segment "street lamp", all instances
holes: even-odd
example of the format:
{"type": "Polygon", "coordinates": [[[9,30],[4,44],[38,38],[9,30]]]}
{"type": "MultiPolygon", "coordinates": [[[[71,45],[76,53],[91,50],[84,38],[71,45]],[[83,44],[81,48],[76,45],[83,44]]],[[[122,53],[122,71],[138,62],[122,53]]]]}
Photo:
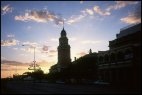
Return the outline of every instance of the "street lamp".
{"type": "MultiPolygon", "coordinates": [[[[34,70],[35,73],[36,67],[39,67],[36,69],[41,69],[38,64],[34,64],[36,63],[35,58],[35,47],[33,47],[34,49],[34,59],[33,64],[29,65],[31,67],[27,68],[30,70],[34,70]],[[32,69],[32,67],[33,67],[33,68],[32,69]]],[[[24,46],[29,46],[27,45],[21,45],[24,46]]]]}

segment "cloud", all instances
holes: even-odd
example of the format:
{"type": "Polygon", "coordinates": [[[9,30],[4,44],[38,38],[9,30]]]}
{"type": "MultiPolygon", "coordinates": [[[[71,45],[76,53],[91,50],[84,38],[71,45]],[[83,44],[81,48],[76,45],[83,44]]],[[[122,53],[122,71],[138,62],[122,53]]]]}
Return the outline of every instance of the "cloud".
{"type": "Polygon", "coordinates": [[[27,56],[27,54],[20,54],[20,56],[27,56]]]}
{"type": "Polygon", "coordinates": [[[100,15],[107,16],[111,14],[109,11],[102,11],[99,6],[94,6],[94,8],[93,8],[96,13],[100,15]]]}
{"type": "Polygon", "coordinates": [[[38,43],[34,42],[32,42],[26,41],[28,42],[23,42],[22,45],[25,46],[30,46],[31,48],[36,47],[37,47],[38,43]]]}
{"type": "Polygon", "coordinates": [[[51,50],[48,52],[52,53],[56,53],[58,51],[54,50],[51,50]]]}
{"type": "Polygon", "coordinates": [[[32,21],[44,23],[51,21],[52,21],[56,22],[54,23],[58,25],[58,24],[62,24],[63,20],[61,16],[56,14],[53,12],[49,11],[45,9],[43,10],[26,10],[25,14],[23,15],[15,16],[15,20],[23,21],[27,22],[28,21],[32,21]]]}
{"type": "Polygon", "coordinates": [[[14,46],[18,44],[19,44],[20,41],[13,39],[9,40],[1,40],[1,46],[14,46]]]}
{"type": "Polygon", "coordinates": [[[89,15],[93,15],[94,14],[93,10],[89,9],[86,9],[86,11],[89,15]]]}
{"type": "Polygon", "coordinates": [[[70,37],[69,40],[70,41],[76,41],[78,39],[74,37],[70,37]]]}
{"type": "Polygon", "coordinates": [[[48,57],[54,57],[56,55],[48,55],[48,57]]]}
{"type": "MultiPolygon", "coordinates": [[[[26,63],[15,61],[7,60],[3,60],[2,59],[1,64],[11,65],[12,66],[17,66],[15,65],[20,66],[26,66],[33,63],[34,62],[30,62],[26,63]]],[[[42,61],[36,62],[36,63],[40,65],[40,64],[47,63],[47,61],[43,60],[42,61]]]]}
{"type": "Polygon", "coordinates": [[[6,60],[6,58],[2,56],[1,55],[1,60],[6,60]]]}
{"type": "MultiPolygon", "coordinates": [[[[23,73],[28,71],[29,65],[33,64],[33,62],[23,63],[25,62],[12,61],[8,60],[5,60],[1,61],[1,77],[4,77],[2,78],[6,77],[11,76],[16,73],[21,74],[19,75],[23,74],[23,73]],[[16,66],[17,64],[17,68],[16,66]],[[16,71],[17,69],[17,73],[16,71]]],[[[41,60],[35,63],[38,64],[44,72],[47,72],[45,73],[49,72],[50,65],[51,66],[52,66],[54,62],[50,62],[43,60],[41,60]]]]}
{"type": "Polygon", "coordinates": [[[77,52],[77,55],[82,56],[86,55],[88,53],[83,52],[79,52],[78,54],[77,52]]]}
{"type": "Polygon", "coordinates": [[[141,4],[140,4],[135,8],[134,12],[128,13],[130,14],[126,17],[121,18],[120,20],[125,23],[130,24],[140,23],[141,21],[141,4]]]}
{"type": "Polygon", "coordinates": [[[18,48],[13,48],[13,50],[18,50],[18,48]]]}
{"type": "Polygon", "coordinates": [[[50,42],[45,41],[44,44],[40,42],[38,43],[34,42],[30,42],[29,41],[21,43],[24,44],[21,46],[27,46],[24,48],[20,48],[20,50],[28,52],[33,53],[35,47],[35,52],[40,53],[48,53],[49,49],[50,46],[45,45],[49,43],[50,42]]]}
{"type": "Polygon", "coordinates": [[[24,48],[20,48],[20,50],[28,52],[33,53],[35,47],[35,52],[38,53],[48,53],[48,50],[50,46],[45,45],[41,46],[40,44],[35,42],[30,42],[29,41],[21,43],[24,44],[21,46],[27,46],[24,48]]]}
{"type": "Polygon", "coordinates": [[[49,50],[48,55],[48,57],[55,57],[57,52],[56,50],[49,50]]]}
{"type": "Polygon", "coordinates": [[[83,4],[84,1],[81,0],[80,3],[81,4],[83,4]]]}
{"type": "Polygon", "coordinates": [[[56,42],[59,40],[56,38],[52,38],[49,40],[56,42]]]}
{"type": "MultiPolygon", "coordinates": [[[[34,52],[34,48],[32,47],[28,47],[24,48],[20,48],[20,50],[27,52],[32,53],[34,52]]],[[[37,53],[41,53],[41,50],[39,48],[35,48],[35,52],[37,53]]]]}
{"type": "Polygon", "coordinates": [[[12,65],[16,66],[17,64],[17,66],[22,65],[26,65],[28,63],[24,63],[15,61],[6,60],[2,60],[1,63],[2,64],[12,65]]]}
{"type": "Polygon", "coordinates": [[[117,10],[127,6],[129,5],[136,4],[139,2],[137,1],[116,1],[116,4],[114,5],[109,6],[106,10],[109,11],[113,10],[117,10]]]}
{"type": "Polygon", "coordinates": [[[46,51],[41,52],[43,53],[47,53],[48,55],[48,57],[55,57],[57,52],[56,50],[48,50],[48,52],[46,51]]]}
{"type": "Polygon", "coordinates": [[[78,15],[74,15],[69,18],[66,22],[68,24],[72,24],[78,22],[86,16],[82,14],[78,15]]]}
{"type": "Polygon", "coordinates": [[[102,10],[99,6],[94,6],[94,8],[93,8],[96,13],[100,15],[105,16],[111,15],[111,11],[110,13],[111,10],[116,10],[120,9],[129,5],[136,4],[139,2],[137,1],[116,1],[116,4],[112,5],[107,7],[106,10],[102,10]]]}
{"type": "Polygon", "coordinates": [[[77,15],[73,15],[68,19],[66,21],[67,24],[73,24],[80,21],[87,16],[88,16],[92,15],[90,16],[94,15],[94,11],[91,9],[84,9],[86,10],[82,10],[81,13],[82,14],[77,15]]]}
{"type": "MultiPolygon", "coordinates": [[[[1,66],[2,73],[4,73],[4,71],[9,71],[14,74],[16,70],[17,69],[17,73],[21,73],[21,74],[28,70],[28,69],[30,66],[29,65],[33,64],[33,62],[25,63],[19,62],[17,61],[3,60],[0,62],[2,63],[1,66]],[[17,68],[16,67],[17,65],[17,68]],[[24,72],[21,72],[22,71],[24,72]]],[[[35,63],[40,66],[42,69],[43,70],[45,70],[45,68],[49,68],[52,64],[49,64],[47,65],[48,62],[43,60],[35,63]]]]}
{"type": "Polygon", "coordinates": [[[13,11],[13,9],[14,8],[10,7],[10,5],[6,5],[2,7],[1,6],[1,11],[2,15],[4,15],[13,11]]]}
{"type": "Polygon", "coordinates": [[[137,18],[134,14],[129,14],[128,16],[120,19],[122,22],[129,24],[140,23],[141,22],[141,18],[137,18]]]}
{"type": "Polygon", "coordinates": [[[48,51],[48,46],[44,45],[42,49],[45,53],[46,52],[48,51]]]}
{"type": "Polygon", "coordinates": [[[16,36],[12,34],[8,34],[10,35],[7,35],[7,37],[14,37],[16,36]]]}
{"type": "MultiPolygon", "coordinates": [[[[27,68],[29,67],[26,65],[18,65],[16,68],[16,65],[2,64],[1,67],[1,73],[3,77],[3,73],[6,71],[11,71],[9,72],[13,75],[14,74],[17,72],[15,72],[17,69],[19,74],[19,71],[28,70],[27,68]],[[12,74],[12,73],[13,73],[13,74],[12,74]]],[[[6,73],[6,75],[4,73],[4,76],[9,75],[6,73]]]]}
{"type": "Polygon", "coordinates": [[[27,52],[33,53],[33,48],[27,47],[29,48],[20,48],[20,50],[27,52]]]}
{"type": "Polygon", "coordinates": [[[103,41],[95,41],[89,40],[85,40],[80,43],[85,44],[98,44],[102,42],[103,41]]]}

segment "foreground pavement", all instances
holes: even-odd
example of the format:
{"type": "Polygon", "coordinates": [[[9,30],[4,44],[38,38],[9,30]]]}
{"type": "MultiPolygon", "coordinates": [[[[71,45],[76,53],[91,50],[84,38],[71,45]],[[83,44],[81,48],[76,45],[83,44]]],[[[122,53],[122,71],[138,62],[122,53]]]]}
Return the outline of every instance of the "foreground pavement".
{"type": "Polygon", "coordinates": [[[95,85],[92,84],[88,85],[90,84],[83,85],[79,85],[63,84],[53,84],[45,82],[39,82],[23,81],[9,81],[6,85],[8,91],[2,93],[11,94],[140,94],[140,91],[131,89],[125,89],[108,87],[95,85]]]}

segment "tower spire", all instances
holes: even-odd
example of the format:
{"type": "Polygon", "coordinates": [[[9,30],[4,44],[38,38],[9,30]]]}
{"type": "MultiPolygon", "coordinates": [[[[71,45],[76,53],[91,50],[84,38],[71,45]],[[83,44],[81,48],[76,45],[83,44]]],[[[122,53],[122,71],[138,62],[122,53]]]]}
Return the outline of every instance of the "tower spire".
{"type": "Polygon", "coordinates": [[[61,37],[66,36],[66,31],[64,29],[64,18],[63,20],[63,28],[61,32],[61,37]]]}
{"type": "Polygon", "coordinates": [[[64,28],[64,18],[63,20],[63,30],[64,28]]]}

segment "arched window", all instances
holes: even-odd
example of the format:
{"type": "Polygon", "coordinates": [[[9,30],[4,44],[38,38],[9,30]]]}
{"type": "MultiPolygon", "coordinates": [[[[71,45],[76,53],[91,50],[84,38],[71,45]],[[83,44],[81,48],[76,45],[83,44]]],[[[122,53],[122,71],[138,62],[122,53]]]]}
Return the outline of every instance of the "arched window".
{"type": "Polygon", "coordinates": [[[114,53],[111,53],[110,56],[110,62],[115,62],[116,61],[116,57],[114,53]]]}
{"type": "Polygon", "coordinates": [[[124,59],[124,53],[121,51],[120,50],[117,54],[117,60],[119,61],[123,61],[124,59]]]}
{"type": "Polygon", "coordinates": [[[105,62],[109,62],[109,56],[106,54],[104,58],[105,58],[105,62]]]}

